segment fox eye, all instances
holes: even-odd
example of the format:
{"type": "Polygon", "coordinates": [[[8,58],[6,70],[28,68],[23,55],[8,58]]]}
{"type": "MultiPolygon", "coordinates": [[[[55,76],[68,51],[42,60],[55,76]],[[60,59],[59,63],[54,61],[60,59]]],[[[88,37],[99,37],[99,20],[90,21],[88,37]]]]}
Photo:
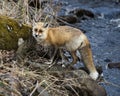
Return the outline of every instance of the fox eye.
{"type": "Polygon", "coordinates": [[[36,32],[39,30],[36,28],[33,30],[36,32]]]}
{"type": "Polygon", "coordinates": [[[40,33],[42,33],[44,31],[40,29],[39,32],[40,33]]]}

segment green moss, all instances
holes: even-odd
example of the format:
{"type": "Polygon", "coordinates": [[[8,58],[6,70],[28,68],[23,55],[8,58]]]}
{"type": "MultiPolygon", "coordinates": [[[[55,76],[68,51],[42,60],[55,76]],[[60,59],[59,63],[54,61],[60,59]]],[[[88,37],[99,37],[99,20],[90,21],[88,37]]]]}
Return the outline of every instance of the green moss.
{"type": "Polygon", "coordinates": [[[26,25],[23,25],[18,22],[15,20],[5,16],[0,16],[0,49],[9,50],[13,49],[17,49],[18,45],[16,44],[18,44],[18,40],[19,38],[23,38],[24,40],[28,38],[31,34],[31,27],[26,25]]]}

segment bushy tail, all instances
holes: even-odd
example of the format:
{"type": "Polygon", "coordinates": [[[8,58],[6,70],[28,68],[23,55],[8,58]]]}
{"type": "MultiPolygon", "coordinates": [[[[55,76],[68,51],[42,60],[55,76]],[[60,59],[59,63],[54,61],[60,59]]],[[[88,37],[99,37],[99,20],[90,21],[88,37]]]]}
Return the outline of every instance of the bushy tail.
{"type": "Polygon", "coordinates": [[[93,79],[97,79],[98,77],[98,72],[97,72],[93,61],[92,52],[89,41],[88,40],[86,46],[83,47],[79,49],[81,55],[82,61],[87,68],[90,73],[90,74],[93,79]]]}

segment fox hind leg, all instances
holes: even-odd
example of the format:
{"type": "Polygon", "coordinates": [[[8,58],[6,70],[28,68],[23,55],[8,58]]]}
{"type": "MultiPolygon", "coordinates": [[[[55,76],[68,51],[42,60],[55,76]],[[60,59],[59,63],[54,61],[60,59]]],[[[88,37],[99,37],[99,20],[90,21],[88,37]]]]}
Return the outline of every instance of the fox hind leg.
{"type": "Polygon", "coordinates": [[[71,64],[76,64],[78,59],[77,54],[76,56],[76,51],[73,51],[69,53],[71,54],[73,61],[72,60],[71,64]]]}

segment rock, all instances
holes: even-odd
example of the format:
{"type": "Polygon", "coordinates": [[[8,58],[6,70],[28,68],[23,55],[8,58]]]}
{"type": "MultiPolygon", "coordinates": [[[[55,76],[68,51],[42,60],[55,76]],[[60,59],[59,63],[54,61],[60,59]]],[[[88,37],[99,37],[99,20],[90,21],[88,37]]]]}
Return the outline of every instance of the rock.
{"type": "Polygon", "coordinates": [[[85,71],[81,70],[68,70],[66,69],[63,71],[64,70],[60,71],[55,71],[53,70],[49,73],[51,74],[57,78],[59,80],[56,83],[58,86],[62,84],[64,90],[67,90],[68,94],[67,92],[68,96],[107,96],[105,89],[101,86],[97,84],[97,82],[90,78],[90,77],[85,71]]]}
{"type": "Polygon", "coordinates": [[[113,69],[111,68],[116,68],[120,69],[120,62],[116,62],[118,63],[110,63],[108,64],[108,68],[113,69]]]}
{"type": "Polygon", "coordinates": [[[32,33],[31,32],[31,27],[27,25],[23,24],[20,23],[13,19],[6,16],[0,16],[0,22],[1,20],[0,25],[0,49],[5,50],[11,50],[15,49],[15,51],[18,47],[18,39],[21,38],[24,40],[28,39],[29,37],[29,35],[30,37],[32,33]]]}
{"type": "Polygon", "coordinates": [[[58,18],[57,21],[60,25],[66,25],[63,23],[66,22],[72,24],[76,23],[77,21],[77,17],[73,15],[68,15],[64,16],[58,16],[59,20],[58,18]],[[64,22],[61,22],[60,19],[64,21],[64,22]]]}
{"type": "Polygon", "coordinates": [[[73,14],[80,18],[84,19],[93,18],[95,17],[94,13],[88,10],[84,9],[76,9],[71,11],[70,10],[69,14],[73,14]]]}

